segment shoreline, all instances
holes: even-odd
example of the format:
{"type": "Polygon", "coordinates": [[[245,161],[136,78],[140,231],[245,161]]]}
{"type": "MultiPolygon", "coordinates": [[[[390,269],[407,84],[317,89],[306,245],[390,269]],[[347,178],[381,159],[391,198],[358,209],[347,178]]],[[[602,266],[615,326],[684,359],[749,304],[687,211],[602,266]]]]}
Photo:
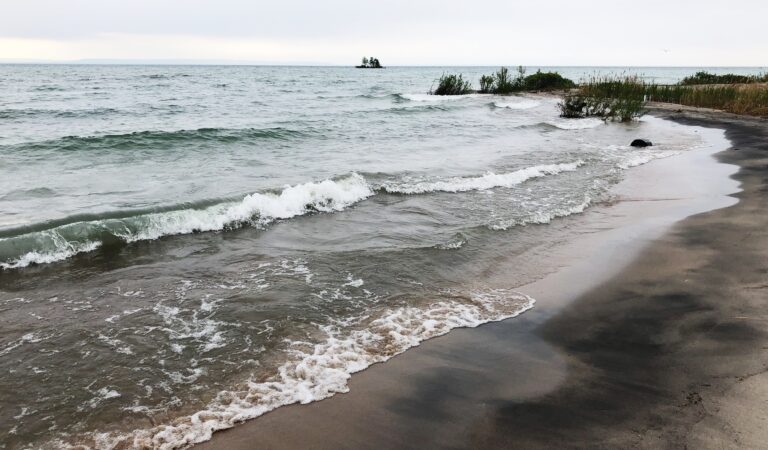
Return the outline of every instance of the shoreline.
{"type": "MultiPolygon", "coordinates": [[[[581,264],[582,270],[556,272],[557,284],[549,277],[518,290],[539,300],[536,309],[513,320],[471,329],[458,329],[443,337],[434,339],[387,362],[355,375],[350,382],[350,393],[306,405],[289,405],[229,430],[217,433],[199,448],[251,448],[256,441],[263,448],[295,448],[466,447],[635,446],[679,445],[685,441],[681,432],[695,426],[693,419],[715,419],[700,412],[713,392],[725,393],[725,383],[708,380],[706,389],[689,389],[719,360],[699,354],[680,359],[679,349],[695,344],[727,318],[726,305],[705,303],[722,290],[745,291],[734,279],[717,274],[724,271],[753,271],[760,244],[751,247],[751,265],[718,265],[705,272],[702,261],[724,254],[735,238],[722,223],[736,210],[746,217],[739,223],[759,229],[765,221],[749,203],[759,202],[759,175],[745,169],[759,159],[759,133],[767,134],[765,121],[707,112],[674,112],[655,108],[656,115],[687,124],[723,128],[738,152],[720,152],[718,161],[741,166],[736,178],[745,186],[736,205],[714,204],[714,199],[704,199],[712,208],[700,205],[681,217],[713,209],[673,224],[682,212],[669,213],[667,223],[624,229],[623,236],[615,235],[597,252],[612,258],[608,268],[581,264]],[[698,372],[681,371],[696,363],[698,372]],[[607,248],[625,243],[619,252],[607,248]],[[680,267],[688,278],[679,279],[680,267]],[[551,306],[540,307],[544,297],[551,306]]],[[[637,202],[657,210],[666,203],[678,208],[674,201],[647,201],[637,202]]],[[[744,334],[743,325],[723,328],[726,337],[744,334]]],[[[719,442],[731,442],[722,429],[719,442]]],[[[743,254],[727,253],[731,261],[743,254]]],[[[731,363],[731,370],[747,368],[731,363]]],[[[768,241],[765,231],[758,237],[768,241]]],[[[624,195],[638,187],[629,186],[624,195]]],[[[746,427],[759,434],[758,427],[746,427]]],[[[760,287],[752,289],[759,297],[760,287]]]]}

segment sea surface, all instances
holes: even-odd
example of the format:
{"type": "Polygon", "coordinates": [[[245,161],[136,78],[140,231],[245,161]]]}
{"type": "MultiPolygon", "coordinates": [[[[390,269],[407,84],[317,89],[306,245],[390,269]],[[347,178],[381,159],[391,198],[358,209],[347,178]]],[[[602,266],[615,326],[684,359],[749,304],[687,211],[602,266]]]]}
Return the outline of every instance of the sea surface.
{"type": "MultiPolygon", "coordinates": [[[[92,447],[181,447],[208,439],[213,432],[293,402],[307,403],[347,390],[349,375],[451,330],[514,317],[535,306],[535,300],[515,289],[546,274],[548,250],[572,237],[568,230],[585,210],[611,202],[611,188],[636,166],[698,148],[703,142],[694,129],[648,117],[630,125],[558,118],[557,98],[539,95],[434,97],[426,93],[443,72],[460,72],[474,80],[495,68],[391,68],[379,70],[327,67],[0,65],[0,448],[54,448],[80,444],[92,447]],[[627,143],[640,136],[653,139],[654,147],[633,150],[627,143]],[[488,276],[501,265],[513,269],[503,283],[488,276]]],[[[574,80],[598,73],[637,73],[655,81],[671,83],[699,69],[560,68],[574,80]]],[[[760,69],[717,69],[755,74],[760,69]]]]}

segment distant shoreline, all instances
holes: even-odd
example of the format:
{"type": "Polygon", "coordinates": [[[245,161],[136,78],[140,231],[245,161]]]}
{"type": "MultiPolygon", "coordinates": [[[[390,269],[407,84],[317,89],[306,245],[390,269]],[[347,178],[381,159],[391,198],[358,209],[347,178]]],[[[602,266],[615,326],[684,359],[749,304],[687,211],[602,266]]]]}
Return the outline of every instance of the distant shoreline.
{"type": "MultiPolygon", "coordinates": [[[[258,62],[236,61],[208,61],[186,60],[83,60],[60,61],[54,60],[0,60],[0,65],[81,65],[86,66],[90,65],[167,66],[221,66],[272,67],[316,67],[339,68],[350,68],[349,64],[330,64],[311,62],[258,62]]],[[[603,69],[689,69],[693,70],[704,69],[729,70],[733,69],[740,70],[768,70],[768,66],[653,66],[601,65],[524,65],[524,67],[535,69],[561,68],[586,69],[594,68],[603,69]]],[[[449,64],[409,65],[388,64],[382,68],[496,68],[505,63],[492,63],[480,65],[455,65],[449,64]]],[[[510,63],[506,65],[515,66],[510,63]]]]}

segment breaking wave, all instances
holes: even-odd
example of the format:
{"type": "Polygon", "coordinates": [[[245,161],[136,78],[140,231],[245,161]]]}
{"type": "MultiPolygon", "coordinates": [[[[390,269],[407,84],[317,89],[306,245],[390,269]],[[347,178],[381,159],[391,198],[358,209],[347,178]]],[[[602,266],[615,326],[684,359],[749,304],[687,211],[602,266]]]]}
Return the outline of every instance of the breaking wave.
{"type": "Polygon", "coordinates": [[[605,124],[604,120],[593,118],[585,118],[581,119],[558,119],[545,123],[559,129],[566,130],[575,130],[595,128],[605,124]]]}
{"type": "Polygon", "coordinates": [[[288,186],[278,193],[255,193],[247,196],[239,202],[226,202],[200,209],[186,209],[146,214],[123,218],[110,218],[65,224],[54,228],[7,238],[0,239],[0,260],[5,259],[0,268],[11,269],[63,260],[77,254],[94,250],[102,245],[156,239],[165,236],[239,228],[246,225],[263,226],[275,221],[315,212],[332,212],[339,211],[372,195],[373,191],[362,176],[354,173],[346,177],[334,180],[288,186]],[[10,253],[25,248],[29,250],[14,258],[10,253]]]}
{"type": "Polygon", "coordinates": [[[448,192],[453,193],[513,186],[531,179],[575,170],[585,163],[580,160],[576,162],[535,166],[500,174],[488,173],[478,177],[460,177],[429,181],[415,181],[389,182],[377,187],[372,186],[364,177],[356,173],[338,179],[287,186],[282,191],[250,194],[239,201],[209,202],[177,209],[169,208],[152,211],[127,211],[69,218],[7,230],[0,231],[0,269],[13,269],[59,261],[106,246],[118,246],[137,241],[154,240],[167,236],[236,229],[246,226],[264,227],[273,222],[312,213],[328,213],[341,211],[373,195],[378,191],[401,194],[420,194],[436,192],[448,192]]]}
{"type": "Polygon", "coordinates": [[[528,99],[522,99],[519,101],[512,102],[508,101],[497,101],[493,102],[493,105],[498,108],[502,108],[518,110],[523,110],[535,108],[541,104],[541,102],[536,100],[528,99]]]}
{"type": "Polygon", "coordinates": [[[485,190],[500,187],[510,187],[534,178],[538,178],[563,172],[574,171],[585,163],[580,160],[572,163],[552,164],[529,167],[512,172],[499,174],[490,172],[478,177],[456,177],[448,179],[432,181],[404,182],[391,183],[383,186],[385,192],[404,194],[419,194],[431,192],[462,192],[476,190],[485,190]]]}

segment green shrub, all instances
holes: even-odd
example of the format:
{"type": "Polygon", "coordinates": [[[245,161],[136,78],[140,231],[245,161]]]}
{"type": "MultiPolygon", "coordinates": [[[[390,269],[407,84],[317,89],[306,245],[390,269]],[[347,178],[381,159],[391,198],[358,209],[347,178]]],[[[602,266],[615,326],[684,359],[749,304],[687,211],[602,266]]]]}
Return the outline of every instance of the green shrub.
{"type": "Polygon", "coordinates": [[[535,73],[522,79],[522,89],[528,91],[560,90],[573,88],[576,86],[573,81],[564,77],[556,72],[541,72],[540,70],[535,73]]]}
{"type": "Polygon", "coordinates": [[[519,90],[517,83],[515,83],[509,74],[509,71],[507,67],[501,67],[494,76],[494,83],[492,92],[495,94],[507,94],[515,92],[519,90]]]}
{"type": "Polygon", "coordinates": [[[430,94],[437,95],[464,95],[472,92],[471,88],[471,84],[468,80],[464,80],[462,74],[453,74],[449,75],[443,74],[438,81],[438,85],[436,89],[430,91],[430,94]]]}
{"type": "Polygon", "coordinates": [[[548,90],[569,89],[575,87],[575,83],[555,72],[544,72],[538,71],[534,74],[526,76],[525,68],[518,66],[516,76],[513,78],[507,67],[501,67],[494,75],[485,75],[481,77],[480,82],[481,88],[480,92],[497,94],[502,95],[525,91],[541,91],[548,90]]]}
{"type": "Polygon", "coordinates": [[[492,93],[494,89],[495,79],[493,76],[488,75],[484,75],[480,77],[479,85],[480,83],[480,93],[492,93]]]}
{"type": "Polygon", "coordinates": [[[684,78],[679,84],[684,86],[712,84],[744,84],[762,82],[768,82],[768,74],[755,76],[740,75],[734,74],[725,74],[719,75],[710,73],[703,71],[699,71],[695,75],[684,78]]]}

